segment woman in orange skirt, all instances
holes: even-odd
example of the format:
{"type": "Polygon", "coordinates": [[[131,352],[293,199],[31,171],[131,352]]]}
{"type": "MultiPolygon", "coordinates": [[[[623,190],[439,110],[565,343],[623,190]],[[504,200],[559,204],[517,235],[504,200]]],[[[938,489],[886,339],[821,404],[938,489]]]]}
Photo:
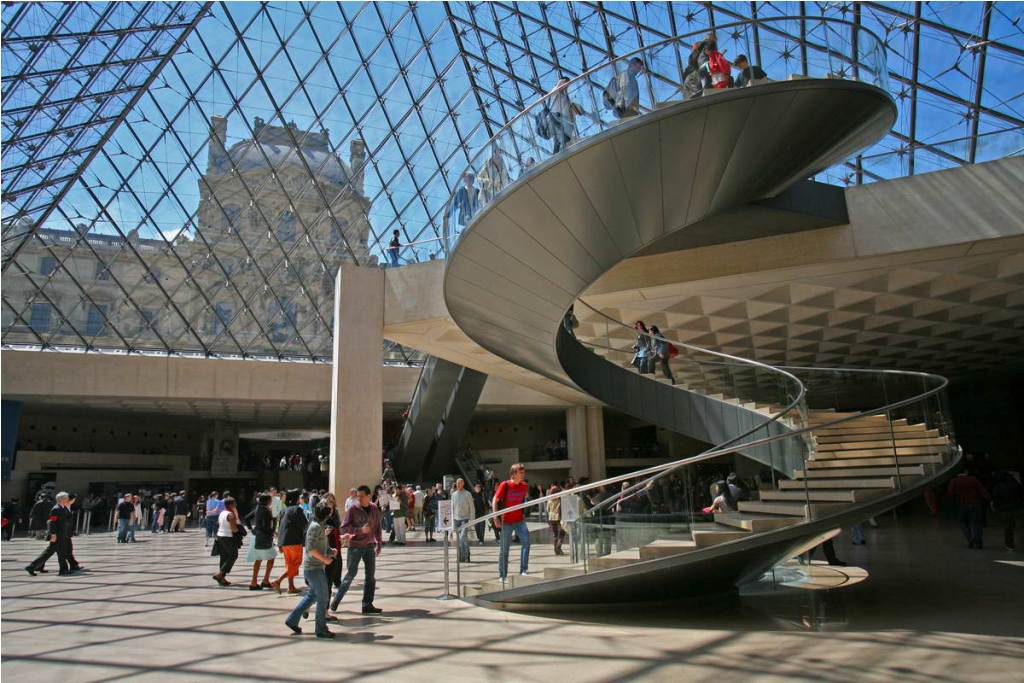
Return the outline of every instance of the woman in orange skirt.
{"type": "Polygon", "coordinates": [[[288,592],[294,594],[300,592],[294,586],[294,578],[299,572],[302,562],[308,521],[305,512],[299,504],[300,492],[295,489],[287,491],[285,500],[288,507],[281,515],[278,537],[278,545],[284,557],[286,568],[285,573],[272,583],[273,588],[280,594],[282,582],[287,578],[288,584],[288,592]]]}

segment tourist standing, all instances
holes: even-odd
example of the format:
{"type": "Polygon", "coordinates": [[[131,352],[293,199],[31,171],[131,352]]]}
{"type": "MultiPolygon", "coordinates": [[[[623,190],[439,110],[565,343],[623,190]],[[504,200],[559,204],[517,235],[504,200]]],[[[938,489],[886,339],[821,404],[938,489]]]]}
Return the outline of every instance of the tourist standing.
{"type": "MultiPolygon", "coordinates": [[[[525,576],[528,571],[530,540],[523,509],[517,509],[494,518],[500,531],[499,577],[504,580],[507,576],[508,557],[513,534],[517,535],[521,544],[520,559],[520,574],[525,576]]],[[[528,486],[525,482],[526,468],[519,462],[510,467],[510,478],[498,485],[492,503],[492,509],[497,511],[524,503],[528,495],[528,486]]]]}
{"type": "Polygon", "coordinates": [[[257,496],[257,504],[250,516],[252,520],[253,541],[247,554],[246,561],[253,563],[252,575],[249,590],[260,590],[264,588],[272,588],[270,577],[277,555],[277,550],[274,545],[274,539],[273,532],[274,522],[271,510],[272,504],[272,496],[266,492],[257,496]],[[258,583],[258,577],[263,561],[267,562],[262,584],[258,583]]]}
{"type": "MultiPolygon", "coordinates": [[[[474,506],[474,517],[478,518],[486,514],[487,510],[486,500],[483,493],[482,484],[478,482],[474,485],[472,494],[474,506]]],[[[484,541],[487,522],[483,521],[475,523],[475,530],[479,545],[483,545],[484,541]]]]}
{"type": "Polygon", "coordinates": [[[423,500],[423,526],[425,537],[425,542],[431,543],[435,542],[434,536],[437,508],[441,495],[439,490],[434,487],[429,487],[423,500]]]}
{"type": "Polygon", "coordinates": [[[270,510],[272,518],[273,528],[273,532],[278,529],[280,522],[280,518],[286,507],[285,502],[281,500],[281,496],[276,488],[270,486],[269,493],[271,497],[271,505],[270,510]]]}
{"type": "Polygon", "coordinates": [[[361,561],[364,567],[364,585],[362,601],[362,614],[379,614],[383,611],[373,605],[375,593],[375,565],[382,548],[382,532],[380,524],[380,511],[370,503],[370,488],[364,485],[358,488],[358,504],[347,510],[342,525],[343,534],[349,536],[348,568],[331,604],[331,609],[336,610],[355,577],[361,561]]]}
{"type": "Polygon", "coordinates": [[[211,577],[222,586],[232,585],[226,578],[237,559],[240,540],[238,536],[239,530],[239,520],[234,498],[227,497],[223,500],[224,508],[218,518],[218,530],[212,554],[218,555],[220,559],[218,572],[211,577]]]}
{"type": "Polygon", "coordinates": [[[459,529],[458,542],[458,562],[470,562],[470,551],[468,537],[469,530],[468,523],[473,517],[475,508],[472,494],[465,489],[465,483],[463,478],[458,478],[455,483],[455,489],[451,495],[452,507],[452,512],[455,528],[459,529]]]}
{"type": "MultiPolygon", "coordinates": [[[[206,540],[204,542],[204,546],[208,544],[215,539],[219,517],[224,508],[223,502],[220,498],[218,492],[212,491],[206,502],[205,517],[206,540]]],[[[155,518],[156,514],[156,507],[154,503],[153,512],[155,518]]]]}
{"type": "Polygon", "coordinates": [[[124,494],[123,499],[118,504],[116,509],[117,519],[117,534],[116,539],[117,543],[128,543],[128,535],[132,522],[132,518],[135,512],[134,506],[132,502],[132,494],[124,494]]]}
{"type": "Polygon", "coordinates": [[[133,513],[131,523],[128,532],[128,542],[135,543],[136,539],[135,535],[137,530],[140,528],[142,520],[142,505],[139,495],[132,495],[132,501],[133,513]]]}
{"type": "MultiPolygon", "coordinates": [[[[555,555],[564,555],[562,548],[564,537],[564,532],[561,526],[561,499],[555,498],[546,502],[547,512],[547,519],[552,534],[553,546],[555,555]]],[[[560,490],[556,483],[552,483],[547,493],[549,496],[557,494],[560,490]]]]}
{"type": "Polygon", "coordinates": [[[282,582],[287,579],[289,588],[288,593],[293,594],[300,592],[294,586],[294,578],[297,574],[302,563],[302,554],[309,521],[299,504],[300,492],[293,488],[286,493],[286,502],[288,506],[282,515],[280,525],[278,529],[278,545],[284,557],[286,565],[285,573],[272,582],[272,586],[280,595],[282,582]]]}
{"type": "Polygon", "coordinates": [[[301,634],[302,630],[298,625],[299,620],[312,604],[316,603],[315,620],[315,635],[319,638],[335,638],[334,634],[326,628],[327,606],[330,596],[330,592],[326,569],[334,560],[334,551],[330,549],[324,525],[333,510],[326,505],[318,505],[314,512],[314,520],[309,523],[304,540],[306,554],[302,567],[307,589],[306,593],[286,619],[285,623],[295,634],[301,634]]]}
{"type": "Polygon", "coordinates": [[[345,501],[344,508],[346,512],[354,506],[358,505],[359,499],[358,492],[356,488],[349,489],[349,494],[345,501]]]}
{"type": "Polygon", "coordinates": [[[416,524],[422,524],[424,503],[427,494],[417,485],[413,494],[414,501],[414,505],[410,511],[412,513],[407,522],[410,530],[414,528],[416,524]]]}
{"type": "Polygon", "coordinates": [[[410,507],[408,503],[409,498],[404,488],[400,484],[390,497],[389,503],[392,520],[393,534],[393,542],[397,545],[405,545],[406,539],[407,524],[410,512],[410,507]]]}
{"type": "Polygon", "coordinates": [[[184,532],[186,527],[187,521],[191,506],[189,502],[185,491],[181,491],[173,500],[173,518],[170,530],[172,532],[184,532]]]}

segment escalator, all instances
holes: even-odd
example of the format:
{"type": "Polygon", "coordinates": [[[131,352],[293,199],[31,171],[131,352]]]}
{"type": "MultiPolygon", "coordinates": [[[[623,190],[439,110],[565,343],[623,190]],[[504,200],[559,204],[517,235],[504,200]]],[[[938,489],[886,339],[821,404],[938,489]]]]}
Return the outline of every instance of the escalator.
{"type": "Polygon", "coordinates": [[[457,468],[456,457],[487,378],[486,374],[431,356],[424,365],[417,383],[392,464],[400,481],[411,482],[434,482],[457,468]]]}
{"type": "MultiPolygon", "coordinates": [[[[961,457],[948,418],[944,378],[924,373],[837,368],[776,367],[683,343],[671,328],[661,330],[681,351],[671,362],[677,382],[637,373],[630,362],[637,335],[630,322],[588,305],[585,292],[601,275],[630,257],[669,245],[688,248],[765,236],[782,225],[750,226],[765,217],[757,206],[880,140],[894,124],[897,109],[885,89],[884,45],[873,33],[841,19],[824,19],[801,70],[787,79],[680,100],[678,85],[647,73],[640,79],[640,115],[622,120],[590,114],[567,149],[556,151],[533,135],[531,120],[557,96],[578,103],[601,102],[601,86],[619,75],[633,58],[665,68],[692,40],[691,35],[668,39],[589,71],[511,120],[471,161],[471,168],[493,167],[497,155],[515,180],[493,192],[459,234],[449,234],[444,300],[454,321],[472,340],[505,360],[585,392],[608,405],[664,428],[717,444],[700,455],[582,486],[552,498],[573,509],[569,557],[540,555],[525,575],[499,578],[475,568],[459,577],[459,595],[485,604],[508,607],[655,600],[730,590],[834,536],[842,525],[858,522],[919,495],[949,473],[961,457]],[[697,466],[736,455],[756,460],[770,472],[750,500],[712,499],[697,466]],[[571,306],[581,320],[578,328],[562,324],[571,306]],[[647,499],[643,514],[630,515],[630,500],[647,499]]],[[[736,31],[750,31],[754,21],[736,23],[736,31]]],[[[526,506],[545,506],[547,496],[526,506]]]]}

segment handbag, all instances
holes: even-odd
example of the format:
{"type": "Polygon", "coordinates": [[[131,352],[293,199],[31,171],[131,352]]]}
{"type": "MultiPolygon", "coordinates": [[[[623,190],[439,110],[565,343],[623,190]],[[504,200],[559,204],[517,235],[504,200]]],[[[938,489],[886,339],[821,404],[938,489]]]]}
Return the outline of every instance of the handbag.
{"type": "Polygon", "coordinates": [[[551,112],[546,103],[542,107],[541,111],[535,115],[535,125],[538,136],[549,141],[552,137],[551,112]]]}

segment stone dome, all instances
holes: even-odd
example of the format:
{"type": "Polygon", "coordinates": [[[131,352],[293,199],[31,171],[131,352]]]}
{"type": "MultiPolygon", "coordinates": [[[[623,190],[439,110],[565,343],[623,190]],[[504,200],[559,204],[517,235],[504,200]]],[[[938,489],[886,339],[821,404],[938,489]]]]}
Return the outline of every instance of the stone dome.
{"type": "Polygon", "coordinates": [[[279,172],[291,166],[306,174],[302,157],[317,179],[324,180],[340,185],[348,182],[350,178],[349,169],[339,157],[326,149],[306,146],[297,148],[289,145],[250,140],[244,140],[231,146],[227,153],[232,163],[225,163],[221,171],[226,172],[234,168],[243,173],[254,170],[275,170],[279,172]]]}

